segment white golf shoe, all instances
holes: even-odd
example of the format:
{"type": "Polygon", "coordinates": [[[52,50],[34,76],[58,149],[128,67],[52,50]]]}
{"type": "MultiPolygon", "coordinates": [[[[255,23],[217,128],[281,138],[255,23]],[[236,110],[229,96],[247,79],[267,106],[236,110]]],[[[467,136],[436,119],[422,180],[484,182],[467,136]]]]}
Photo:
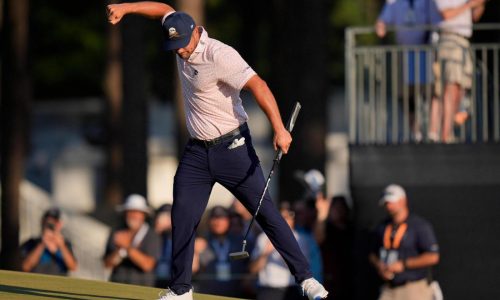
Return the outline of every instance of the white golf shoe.
{"type": "Polygon", "coordinates": [[[158,300],[193,300],[193,289],[190,289],[188,292],[181,295],[178,295],[173,291],[168,288],[165,290],[160,292],[158,300]]]}
{"type": "Polygon", "coordinates": [[[300,284],[302,288],[304,295],[306,295],[307,296],[309,300],[313,300],[326,299],[328,293],[321,283],[319,283],[316,279],[312,278],[310,278],[305,280],[300,284]]]}

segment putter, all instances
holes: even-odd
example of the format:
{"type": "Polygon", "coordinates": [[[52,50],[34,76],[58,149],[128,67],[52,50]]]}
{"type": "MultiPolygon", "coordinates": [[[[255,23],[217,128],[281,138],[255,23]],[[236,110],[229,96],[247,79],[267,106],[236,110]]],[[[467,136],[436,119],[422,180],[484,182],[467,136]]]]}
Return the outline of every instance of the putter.
{"type": "MultiPolygon", "coordinates": [[[[260,198],[257,208],[247,229],[245,233],[241,251],[237,252],[230,253],[229,256],[231,260],[238,260],[248,258],[250,254],[246,251],[247,239],[248,235],[257,216],[261,206],[264,197],[267,190],[276,165],[278,165],[281,159],[283,154],[281,149],[278,149],[274,158],[272,167],[268,176],[266,182],[265,186],[260,198]]],[[[291,133],[293,129],[300,110],[302,105],[298,102],[296,102],[292,113],[287,123],[286,129],[291,133]]]]}

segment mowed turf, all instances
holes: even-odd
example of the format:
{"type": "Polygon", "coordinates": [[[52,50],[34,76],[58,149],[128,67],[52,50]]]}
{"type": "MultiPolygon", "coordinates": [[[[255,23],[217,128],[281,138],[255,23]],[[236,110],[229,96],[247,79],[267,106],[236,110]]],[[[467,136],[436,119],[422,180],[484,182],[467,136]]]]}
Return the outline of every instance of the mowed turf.
{"type": "MultiPolygon", "coordinates": [[[[17,300],[52,299],[77,300],[95,300],[99,299],[110,300],[157,300],[160,289],[138,286],[97,281],[77,279],[65,277],[44,275],[0,270],[0,299],[17,300]]],[[[236,299],[218,296],[195,294],[193,299],[198,300],[236,299]]]]}

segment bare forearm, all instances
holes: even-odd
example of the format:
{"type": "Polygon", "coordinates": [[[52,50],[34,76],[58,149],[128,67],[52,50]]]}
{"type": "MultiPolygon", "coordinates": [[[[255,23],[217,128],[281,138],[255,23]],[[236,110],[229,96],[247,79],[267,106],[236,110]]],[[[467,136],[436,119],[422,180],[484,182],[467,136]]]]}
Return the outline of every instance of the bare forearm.
{"type": "Polygon", "coordinates": [[[414,269],[430,267],[436,265],[439,261],[439,254],[437,253],[424,253],[416,257],[412,257],[405,260],[404,264],[406,269],[414,269]]]}
{"type": "Polygon", "coordinates": [[[107,6],[108,16],[108,21],[114,25],[120,22],[125,15],[130,14],[135,14],[143,16],[154,19],[160,19],[168,13],[174,11],[172,7],[166,4],[157,2],[136,2],[132,3],[111,4],[107,6]]]}
{"type": "Polygon", "coordinates": [[[257,102],[260,107],[264,112],[268,118],[275,132],[285,129],[281,117],[278,106],[274,97],[274,96],[264,80],[263,80],[257,75],[256,75],[250,79],[246,86],[253,94],[257,102]]]}
{"type": "Polygon", "coordinates": [[[145,2],[124,3],[126,6],[126,10],[127,14],[136,14],[155,19],[159,19],[163,17],[167,13],[174,10],[172,7],[164,3],[148,1],[143,1],[145,2]]]}
{"type": "Polygon", "coordinates": [[[472,16],[473,22],[478,22],[482,16],[485,10],[485,6],[483,5],[479,5],[481,6],[475,7],[472,11],[472,16]]]}
{"type": "Polygon", "coordinates": [[[200,269],[200,263],[199,254],[197,253],[195,253],[193,257],[192,269],[192,273],[194,274],[198,272],[200,269]]]}
{"type": "Polygon", "coordinates": [[[316,240],[320,246],[321,245],[322,245],[326,238],[326,222],[321,220],[317,220],[315,225],[314,228],[314,233],[316,240]]]}
{"type": "Polygon", "coordinates": [[[370,253],[369,258],[370,263],[375,267],[377,267],[380,262],[380,261],[376,255],[372,253],[370,253]]]}
{"type": "Polygon", "coordinates": [[[255,274],[257,273],[264,268],[266,263],[267,263],[268,257],[267,255],[263,254],[262,254],[255,260],[251,262],[249,266],[249,270],[251,274],[255,274]]]}
{"type": "Polygon", "coordinates": [[[44,245],[41,243],[35,247],[35,249],[30,252],[23,261],[22,264],[22,270],[25,272],[30,272],[37,265],[44,250],[44,245]]]}
{"type": "Polygon", "coordinates": [[[457,7],[442,10],[441,13],[441,14],[444,20],[448,20],[453,18],[461,14],[467,10],[471,9],[469,2],[457,7]]]}
{"type": "Polygon", "coordinates": [[[61,250],[62,256],[67,268],[71,271],[72,271],[76,270],[77,266],[77,263],[75,258],[69,249],[65,245],[61,247],[61,250]]]}
{"type": "Polygon", "coordinates": [[[117,249],[105,257],[104,262],[105,267],[108,268],[113,268],[119,264],[122,260],[122,259],[119,255],[119,249],[117,249]]]}
{"type": "Polygon", "coordinates": [[[148,272],[152,271],[156,263],[156,260],[152,257],[146,254],[145,254],[136,248],[129,248],[128,251],[128,255],[131,261],[144,271],[148,272]]]}

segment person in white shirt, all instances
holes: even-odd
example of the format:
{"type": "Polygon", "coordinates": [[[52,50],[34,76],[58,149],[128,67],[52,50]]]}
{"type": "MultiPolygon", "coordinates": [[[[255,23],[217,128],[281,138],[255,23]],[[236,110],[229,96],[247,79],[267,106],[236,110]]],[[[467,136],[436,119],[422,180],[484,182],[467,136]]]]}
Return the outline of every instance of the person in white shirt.
{"type": "Polygon", "coordinates": [[[469,39],[472,35],[472,23],[478,21],[484,12],[486,0],[435,0],[443,19],[439,26],[441,31],[437,57],[437,64],[434,71],[436,76],[435,93],[431,106],[431,118],[429,130],[429,138],[433,141],[441,141],[445,143],[454,142],[453,127],[454,123],[459,125],[464,123],[467,118],[467,112],[463,111],[459,113],[458,109],[465,90],[471,88],[472,82],[473,65],[469,47],[470,49],[469,39]],[[439,129],[441,126],[441,137],[439,137],[439,129]],[[441,83],[442,81],[444,85],[444,91],[441,83]]]}
{"type": "MultiPolygon", "coordinates": [[[[263,233],[258,236],[255,248],[251,255],[250,272],[253,274],[258,274],[258,283],[257,300],[265,300],[269,299],[278,300],[285,300],[302,299],[300,291],[294,284],[294,279],[281,255],[276,250],[267,236],[263,233]]],[[[280,207],[281,214],[292,230],[305,256],[307,257],[308,247],[307,243],[301,239],[298,233],[293,229],[295,225],[295,213],[290,207],[289,203],[283,202],[280,207]]]]}

